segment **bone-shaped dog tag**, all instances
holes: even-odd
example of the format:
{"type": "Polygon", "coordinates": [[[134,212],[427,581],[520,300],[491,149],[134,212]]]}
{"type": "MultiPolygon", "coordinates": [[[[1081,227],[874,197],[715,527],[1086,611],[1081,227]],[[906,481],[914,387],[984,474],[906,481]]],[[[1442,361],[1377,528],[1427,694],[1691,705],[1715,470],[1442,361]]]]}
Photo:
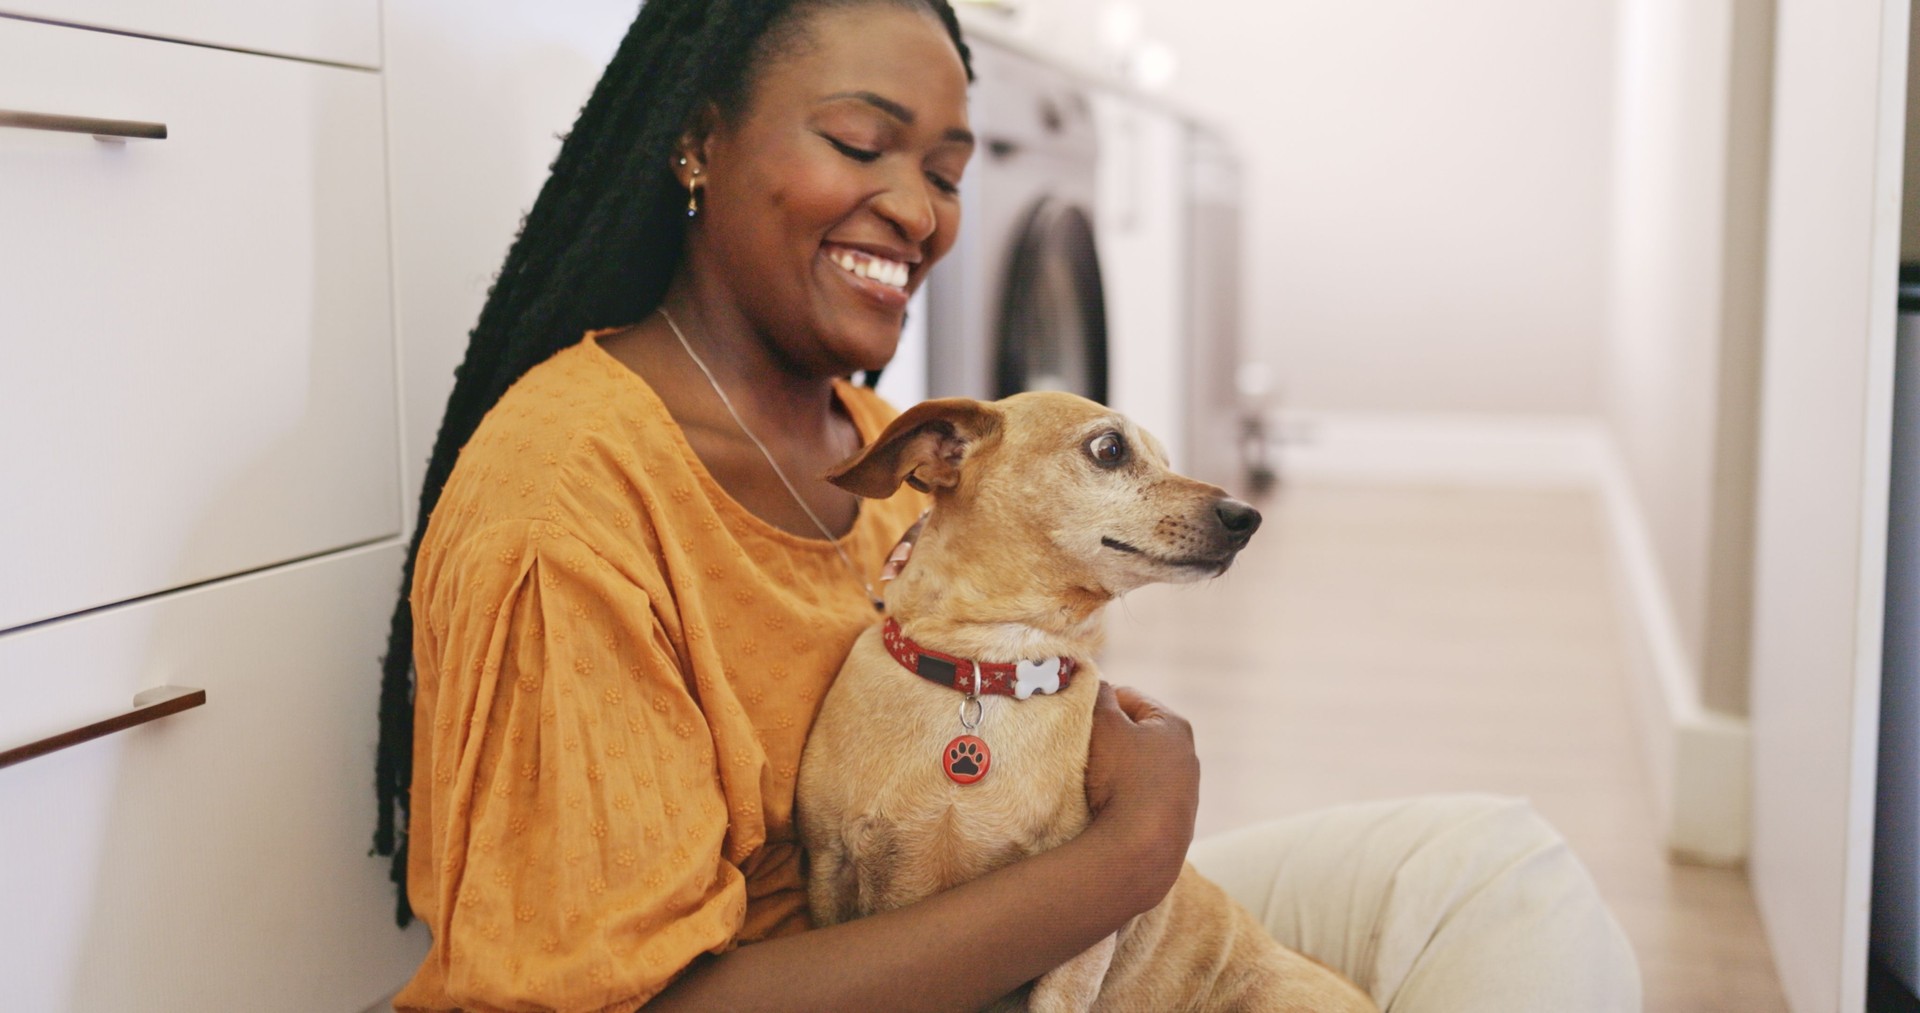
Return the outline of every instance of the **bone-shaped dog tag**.
{"type": "Polygon", "coordinates": [[[1015,665],[1015,695],[1017,699],[1026,700],[1035,692],[1050,694],[1057,692],[1060,687],[1061,660],[1057,657],[1036,661],[1020,660],[1015,665]]]}

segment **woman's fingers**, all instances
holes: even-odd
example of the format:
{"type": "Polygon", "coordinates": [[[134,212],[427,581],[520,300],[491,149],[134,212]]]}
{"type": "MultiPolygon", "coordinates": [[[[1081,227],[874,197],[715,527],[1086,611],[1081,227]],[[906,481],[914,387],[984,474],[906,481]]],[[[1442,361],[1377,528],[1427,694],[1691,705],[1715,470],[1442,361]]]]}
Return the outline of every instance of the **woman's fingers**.
{"type": "MultiPolygon", "coordinates": [[[[1114,700],[1121,712],[1136,724],[1154,721],[1185,723],[1183,719],[1156,699],[1128,686],[1111,687],[1114,700]]],[[[1108,688],[1108,684],[1102,682],[1103,689],[1108,688]]]]}
{"type": "Polygon", "coordinates": [[[1099,682],[1096,703],[1096,712],[1104,711],[1109,712],[1122,711],[1117,701],[1117,689],[1110,683],[1103,679],[1099,682]]]}

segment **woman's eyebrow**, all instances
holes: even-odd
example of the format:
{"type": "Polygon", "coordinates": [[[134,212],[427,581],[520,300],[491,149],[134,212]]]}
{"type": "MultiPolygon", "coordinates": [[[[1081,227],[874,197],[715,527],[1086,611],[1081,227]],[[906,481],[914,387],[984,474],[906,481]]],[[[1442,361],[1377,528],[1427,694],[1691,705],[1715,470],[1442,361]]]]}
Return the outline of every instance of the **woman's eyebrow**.
{"type": "MultiPolygon", "coordinates": [[[[870,105],[906,125],[912,125],[917,119],[914,111],[898,102],[870,91],[858,90],[830,94],[819,100],[821,104],[838,100],[853,99],[870,105]]],[[[951,128],[943,133],[943,139],[971,146],[975,144],[974,134],[964,128],[951,128]]]]}
{"type": "Polygon", "coordinates": [[[912,125],[916,119],[914,111],[895,101],[870,91],[849,91],[828,95],[820,100],[821,104],[844,99],[854,99],[870,105],[907,125],[912,125]]]}

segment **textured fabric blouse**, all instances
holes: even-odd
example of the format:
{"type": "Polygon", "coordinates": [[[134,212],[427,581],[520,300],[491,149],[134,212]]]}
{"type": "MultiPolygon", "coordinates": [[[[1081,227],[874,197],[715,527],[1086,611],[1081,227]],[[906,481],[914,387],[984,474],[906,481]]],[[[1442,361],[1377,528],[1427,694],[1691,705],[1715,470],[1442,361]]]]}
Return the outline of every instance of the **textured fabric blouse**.
{"type": "MultiPolygon", "coordinates": [[[[748,513],[711,478],[652,389],[589,337],[529,371],[486,416],[461,454],[421,542],[411,594],[417,675],[408,885],[410,903],[434,935],[430,955],[395,1003],[400,1010],[629,1011],[658,992],[699,955],[808,927],[793,804],[801,747],[825,691],[857,635],[877,616],[829,542],[793,536],[748,513]]],[[[888,501],[867,501],[840,546],[870,575],[925,504],[910,490],[888,501]]],[[[836,393],[865,440],[871,441],[894,412],[869,391],[840,383],[836,393]]]]}

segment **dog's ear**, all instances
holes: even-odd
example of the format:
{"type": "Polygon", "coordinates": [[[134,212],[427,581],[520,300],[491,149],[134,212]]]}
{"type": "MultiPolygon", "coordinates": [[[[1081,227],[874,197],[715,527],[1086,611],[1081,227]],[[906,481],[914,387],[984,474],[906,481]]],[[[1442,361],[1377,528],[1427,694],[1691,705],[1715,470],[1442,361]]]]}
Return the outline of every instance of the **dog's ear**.
{"type": "Polygon", "coordinates": [[[950,488],[958,483],[961,463],[971,445],[998,429],[1001,414],[993,405],[962,397],[924,401],[898,416],[870,446],[829,472],[826,478],[837,486],[867,498],[884,498],[892,495],[903,481],[924,492],[937,488],[950,488]]]}

